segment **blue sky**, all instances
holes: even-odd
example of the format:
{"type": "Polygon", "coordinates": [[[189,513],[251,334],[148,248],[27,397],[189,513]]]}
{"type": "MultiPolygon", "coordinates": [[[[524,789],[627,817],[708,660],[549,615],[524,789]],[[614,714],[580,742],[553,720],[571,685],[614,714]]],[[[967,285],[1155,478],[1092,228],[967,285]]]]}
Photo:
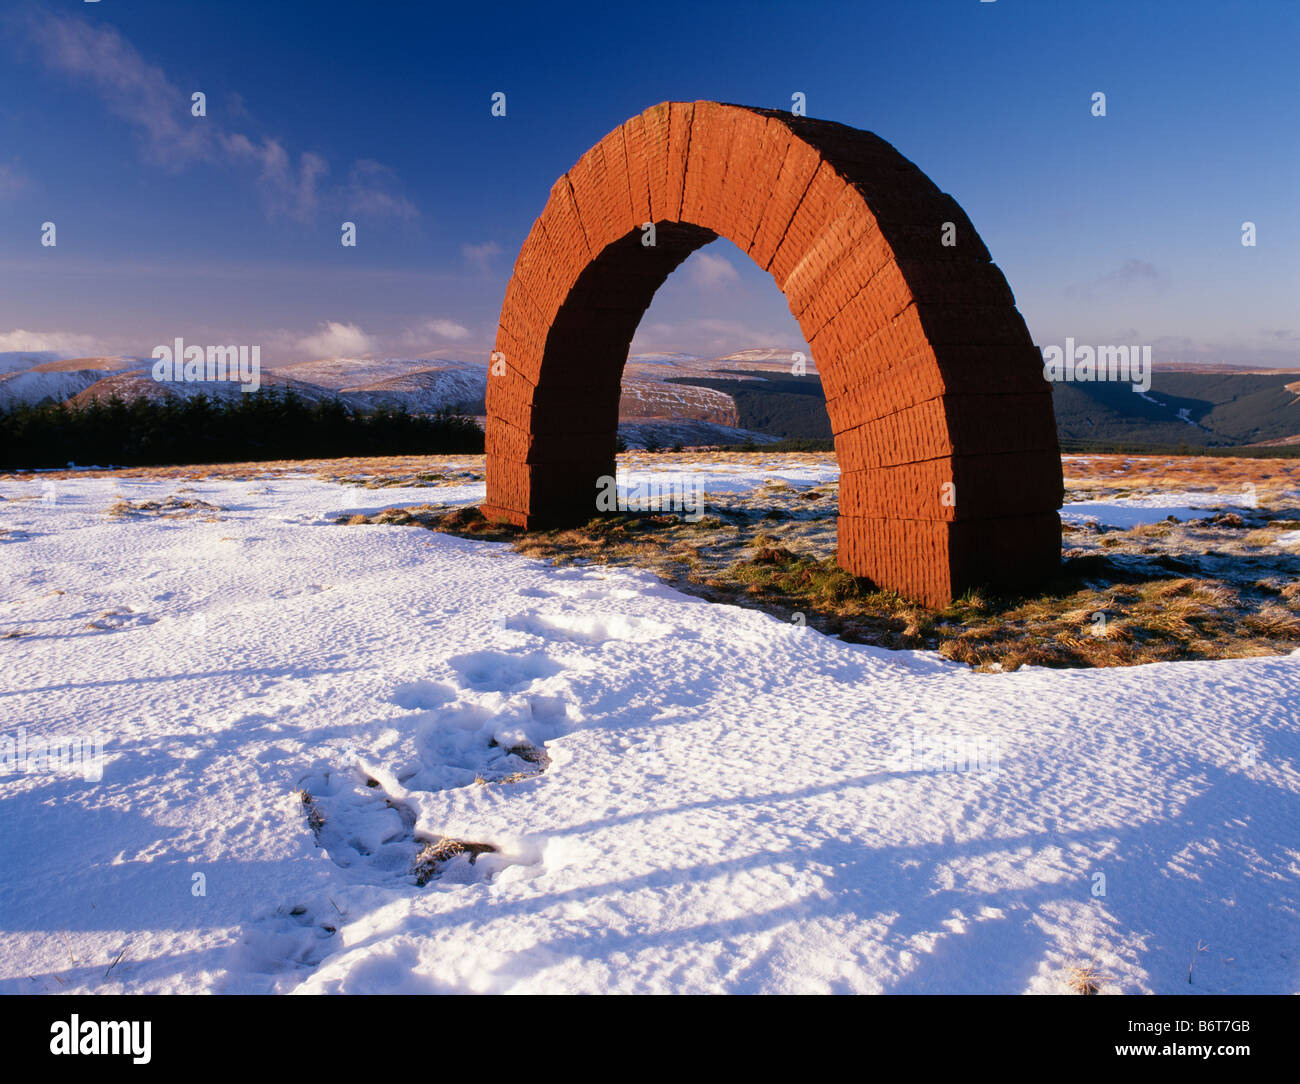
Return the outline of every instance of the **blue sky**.
{"type": "MultiPolygon", "coordinates": [[[[329,354],[486,358],[513,260],[554,179],[611,128],[657,101],[706,98],[788,109],[794,92],[806,94],[808,114],[872,130],[887,139],[963,205],[1010,283],[1036,342],[1152,343],[1156,359],[1300,365],[1300,5],[1292,1],[908,0],[838,4],[464,4],[114,0],[0,4],[0,349],[146,353],[180,334],[193,342],[261,343],[267,364],[329,354]],[[341,221],[358,223],[357,248],[339,245],[341,221]],[[207,94],[207,117],[189,115],[193,91],[207,94]],[[506,117],[490,115],[492,92],[507,93],[506,117]],[[41,247],[42,222],[56,223],[57,246],[41,247]],[[1107,116],[1091,116],[1093,92],[1107,94],[1107,116]],[[1241,245],[1242,222],[1256,223],[1257,246],[1241,245]]],[[[756,345],[803,345],[776,285],[725,240],[700,250],[660,290],[633,347],[709,354],[756,345]]]]}

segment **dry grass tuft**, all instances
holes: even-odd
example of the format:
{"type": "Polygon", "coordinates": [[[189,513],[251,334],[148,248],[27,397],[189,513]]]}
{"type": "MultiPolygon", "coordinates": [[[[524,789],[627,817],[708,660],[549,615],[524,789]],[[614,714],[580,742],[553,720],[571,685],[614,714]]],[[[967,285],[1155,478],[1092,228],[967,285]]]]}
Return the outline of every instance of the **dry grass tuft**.
{"type": "Polygon", "coordinates": [[[468,854],[470,864],[474,864],[479,856],[484,853],[495,853],[498,849],[490,844],[462,841],[443,837],[436,841],[425,841],[410,871],[415,876],[417,885],[423,886],[436,877],[445,863],[461,854],[468,854]]]}
{"type": "Polygon", "coordinates": [[[208,512],[207,521],[214,522],[220,519],[214,514],[225,510],[219,506],[197,499],[181,499],[172,494],[161,501],[144,500],[130,501],[118,497],[107,509],[107,514],[116,518],[123,518],[133,516],[150,516],[160,518],[183,518],[208,512]]]}
{"type": "Polygon", "coordinates": [[[1244,618],[1244,624],[1251,630],[1271,639],[1293,638],[1300,637],[1300,618],[1292,611],[1276,605],[1268,605],[1244,618]]]}
{"type": "Polygon", "coordinates": [[[1104,974],[1093,963],[1080,966],[1071,966],[1067,972],[1067,984],[1075,993],[1083,995],[1098,995],[1103,983],[1111,981],[1112,977],[1104,974]]]}
{"type": "Polygon", "coordinates": [[[326,823],[324,815],[314,797],[304,788],[295,793],[303,807],[307,822],[318,842],[320,832],[326,823]]]}
{"type": "Polygon", "coordinates": [[[1273,529],[1261,529],[1248,532],[1242,539],[1244,545],[1255,547],[1267,547],[1275,543],[1281,532],[1273,529]]]}

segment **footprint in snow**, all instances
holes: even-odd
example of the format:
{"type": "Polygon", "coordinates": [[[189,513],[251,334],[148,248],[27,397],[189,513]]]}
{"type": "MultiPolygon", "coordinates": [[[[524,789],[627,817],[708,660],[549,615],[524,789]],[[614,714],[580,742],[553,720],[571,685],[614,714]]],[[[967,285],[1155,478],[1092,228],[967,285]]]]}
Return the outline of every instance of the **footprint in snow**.
{"type": "Polygon", "coordinates": [[[567,577],[568,582],[561,580],[552,580],[549,585],[553,590],[529,589],[520,590],[519,594],[528,597],[561,597],[573,601],[627,600],[639,597],[640,592],[632,588],[615,586],[604,576],[583,575],[567,577]]]}
{"type": "MultiPolygon", "coordinates": [[[[493,735],[492,714],[474,706],[457,705],[430,712],[417,723],[416,759],[391,775],[376,767],[372,773],[359,762],[343,767],[323,764],[300,780],[297,796],[307,828],[332,862],[363,883],[395,885],[406,883],[421,886],[456,869],[455,881],[486,880],[508,859],[479,864],[480,855],[496,853],[497,847],[484,841],[450,840],[417,826],[416,806],[407,796],[415,792],[524,782],[545,772],[551,763],[543,742],[504,737],[516,728],[507,726],[500,742],[493,735]]],[[[566,707],[563,698],[539,696],[528,700],[528,715],[545,734],[565,725],[566,707]]]]}
{"type": "Polygon", "coordinates": [[[83,631],[92,632],[102,632],[117,631],[130,627],[136,627],[153,624],[158,620],[128,606],[102,612],[83,627],[83,631]]]}
{"type": "Polygon", "coordinates": [[[318,844],[338,867],[362,873],[364,882],[375,883],[403,880],[409,875],[419,850],[414,838],[415,814],[403,803],[392,800],[381,785],[357,767],[334,770],[329,768],[302,779],[298,795],[306,822],[318,844]]]}
{"type": "Polygon", "coordinates": [[[316,910],[301,904],[279,907],[242,932],[239,942],[231,951],[231,961],[225,970],[234,974],[271,975],[274,987],[282,984],[277,981],[282,975],[288,981],[301,981],[305,973],[313,970],[335,949],[338,917],[334,911],[318,916],[316,910]]]}
{"type": "Polygon", "coordinates": [[[524,655],[518,655],[484,650],[453,657],[446,661],[469,688],[477,691],[509,693],[525,688],[537,680],[555,675],[563,668],[543,653],[537,652],[524,655]]]}
{"type": "Polygon", "coordinates": [[[423,680],[401,684],[394,690],[392,698],[394,703],[409,710],[426,710],[439,707],[449,702],[455,695],[455,690],[444,684],[423,680]]]}
{"type": "MultiPolygon", "coordinates": [[[[347,873],[350,882],[397,888],[404,885],[423,887],[431,882],[466,883],[489,880],[503,867],[520,860],[502,856],[494,844],[482,841],[457,839],[417,830],[415,813],[404,800],[391,796],[382,782],[356,767],[337,771],[328,769],[306,777],[297,793],[307,827],[328,858],[347,873]]],[[[528,750],[498,750],[500,762],[513,761],[529,771],[519,774],[538,774],[545,769],[545,763],[531,764],[518,754],[528,750]]],[[[532,751],[544,759],[544,752],[532,751]]]]}
{"type": "Polygon", "coordinates": [[[506,620],[507,627],[549,640],[561,640],[584,644],[599,644],[611,641],[643,643],[663,638],[672,631],[670,626],[654,620],[615,614],[591,614],[526,612],[506,620]]]}

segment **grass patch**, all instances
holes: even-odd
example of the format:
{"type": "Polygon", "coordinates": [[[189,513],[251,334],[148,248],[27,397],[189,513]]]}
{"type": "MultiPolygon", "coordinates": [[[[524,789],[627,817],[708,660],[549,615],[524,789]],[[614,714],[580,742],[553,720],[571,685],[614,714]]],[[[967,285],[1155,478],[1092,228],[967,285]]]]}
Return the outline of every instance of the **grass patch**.
{"type": "Polygon", "coordinates": [[[462,854],[468,854],[470,864],[474,864],[479,856],[484,853],[495,853],[498,849],[490,844],[462,841],[443,837],[436,841],[425,841],[413,864],[411,872],[415,877],[417,885],[423,886],[436,877],[445,863],[462,854]]]}
{"type": "Polygon", "coordinates": [[[305,789],[295,792],[303,808],[308,825],[319,844],[319,835],[325,824],[325,818],[323,812],[313,796],[305,789]]]}
{"type": "Polygon", "coordinates": [[[393,474],[341,474],[321,471],[316,476],[322,480],[372,490],[399,488],[439,488],[473,484],[484,480],[483,470],[449,469],[445,471],[406,471],[393,474]]]}
{"type": "Polygon", "coordinates": [[[161,518],[182,518],[207,513],[206,521],[211,522],[219,521],[219,517],[214,514],[224,511],[220,506],[194,498],[181,499],[172,494],[161,501],[141,500],[132,502],[119,497],[107,508],[107,514],[116,518],[123,518],[137,516],[149,516],[161,518]]]}
{"type": "Polygon", "coordinates": [[[1101,987],[1104,982],[1110,981],[1111,977],[1103,974],[1094,963],[1080,966],[1072,966],[1067,973],[1067,985],[1074,993],[1082,995],[1096,995],[1100,993],[1101,987]]]}
{"type": "Polygon", "coordinates": [[[477,508],[423,505],[340,518],[339,523],[397,523],[510,544],[522,554],[560,566],[583,564],[649,569],[676,589],[716,602],[750,607],[848,641],[891,648],[932,650],[982,671],[1005,672],[1029,665],[1063,668],[1124,666],[1159,661],[1231,658],[1285,654],[1300,646],[1300,553],[1258,545],[1260,535],[1298,528],[1293,493],[1300,485],[1300,466],[1263,471],[1262,461],[1202,460],[1189,464],[1105,458],[1078,479],[1066,461],[1070,499],[1115,497],[1117,490],[1143,496],[1176,486],[1191,491],[1241,487],[1245,465],[1252,469],[1257,504],[1234,511],[1211,511],[1188,521],[1165,520],[1123,530],[1092,523],[1063,525],[1064,554],[1059,576],[1028,596],[975,590],[940,609],[927,608],[840,569],[835,561],[838,490],[834,484],[803,488],[780,483],[739,494],[711,495],[701,518],[691,521],[671,513],[628,512],[601,516],[572,528],[530,531],[485,519],[477,508]]]}

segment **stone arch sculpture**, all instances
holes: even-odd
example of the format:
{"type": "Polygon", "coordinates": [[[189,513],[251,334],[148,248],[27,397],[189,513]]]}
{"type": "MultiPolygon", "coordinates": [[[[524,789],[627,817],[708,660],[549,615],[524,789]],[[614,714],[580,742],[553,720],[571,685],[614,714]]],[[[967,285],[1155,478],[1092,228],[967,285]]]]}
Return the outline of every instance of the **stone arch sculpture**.
{"type": "Polygon", "coordinates": [[[846,570],[931,605],[941,605],[975,584],[1026,588],[1059,567],[1062,472],[1049,384],[1011,291],[960,207],[890,145],[871,133],[783,112],[701,101],[661,103],[613,130],[557,180],[518,257],[503,302],[487,395],[485,516],[529,527],[573,525],[595,516],[598,478],[613,474],[621,376],[631,339],[658,286],[691,252],[723,235],[773,275],[799,324],[821,375],[841,473],[837,560],[846,570]],[[646,223],[654,223],[654,245],[647,245],[646,223]]]}

